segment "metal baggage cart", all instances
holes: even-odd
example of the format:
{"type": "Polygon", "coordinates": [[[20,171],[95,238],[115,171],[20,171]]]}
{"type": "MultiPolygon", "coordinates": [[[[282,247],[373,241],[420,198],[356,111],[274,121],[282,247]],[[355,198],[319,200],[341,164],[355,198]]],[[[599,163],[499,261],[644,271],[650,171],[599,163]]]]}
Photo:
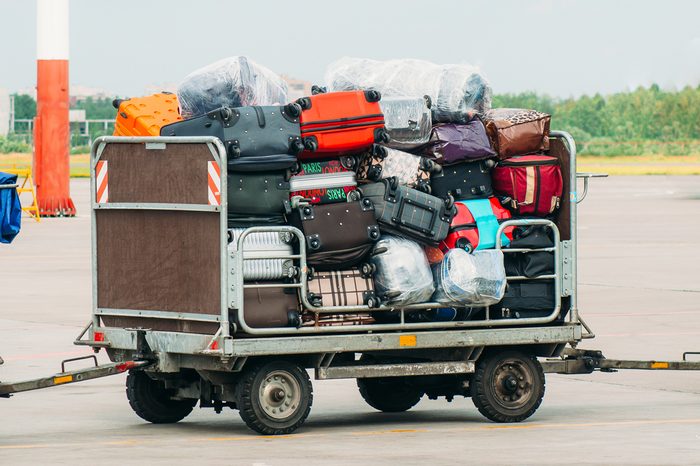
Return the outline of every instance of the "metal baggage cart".
{"type": "MultiPolygon", "coordinates": [[[[395,309],[389,306],[314,306],[308,297],[305,237],[293,226],[251,227],[238,236],[236,250],[228,250],[226,152],[220,140],[206,137],[100,138],[93,145],[91,158],[93,307],[91,319],[74,343],[105,351],[113,363],[72,372],[63,371],[55,376],[27,382],[0,384],[0,396],[129,371],[126,392],[136,414],[153,423],[177,422],[187,416],[196,404],[220,411],[225,407],[237,408],[248,426],[261,434],[293,433],[309,415],[313,396],[307,369],[313,369],[316,379],[356,378],[361,395],[373,408],[388,412],[406,411],[423,398],[470,396],[481,413],[495,422],[523,421],[538,409],[544,394],[544,372],[589,373],[595,370],[629,369],[700,369],[700,363],[608,360],[600,352],[575,349],[580,340],[594,337],[577,308],[577,205],[586,195],[591,174],[576,174],[576,144],[567,132],[552,132],[549,155],[559,158],[564,176],[564,194],[555,219],[512,219],[501,224],[497,238],[507,226],[543,225],[552,230],[554,247],[535,250],[498,247],[506,254],[545,251],[554,253],[554,273],[534,278],[554,281],[555,304],[543,317],[523,318],[493,316],[487,307],[477,319],[443,322],[411,321],[410,313],[444,306],[432,302],[395,309]],[[267,328],[257,328],[246,323],[244,289],[297,288],[301,307],[319,316],[353,312],[397,314],[397,322],[353,325],[322,325],[267,328]],[[289,234],[298,239],[296,251],[275,257],[296,262],[285,282],[250,283],[243,280],[243,259],[256,259],[254,251],[244,251],[244,240],[249,234],[263,231],[289,234]],[[578,195],[577,180],[583,178],[583,195],[578,195]]],[[[511,276],[508,281],[529,280],[533,277],[511,276]]]]}

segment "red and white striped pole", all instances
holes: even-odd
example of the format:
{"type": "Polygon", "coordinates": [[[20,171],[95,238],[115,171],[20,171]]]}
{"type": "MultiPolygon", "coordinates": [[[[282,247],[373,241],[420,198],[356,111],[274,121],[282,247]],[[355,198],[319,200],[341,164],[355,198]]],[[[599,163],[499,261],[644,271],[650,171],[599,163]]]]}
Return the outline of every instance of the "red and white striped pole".
{"type": "Polygon", "coordinates": [[[70,196],[69,175],[69,158],[70,136],[69,109],[69,0],[37,0],[37,110],[34,133],[34,154],[33,167],[36,186],[39,211],[41,216],[74,216],[76,212],[70,196]]]}

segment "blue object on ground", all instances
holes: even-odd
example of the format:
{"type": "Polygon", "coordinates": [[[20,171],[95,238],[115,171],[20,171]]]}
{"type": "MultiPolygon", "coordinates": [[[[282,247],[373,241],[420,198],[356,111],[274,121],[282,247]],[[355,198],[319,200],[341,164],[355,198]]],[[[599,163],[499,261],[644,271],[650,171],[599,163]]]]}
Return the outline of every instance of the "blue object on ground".
{"type": "Polygon", "coordinates": [[[15,187],[11,187],[2,188],[3,185],[13,185],[17,183],[17,175],[0,172],[0,243],[11,243],[20,231],[21,225],[21,215],[22,211],[18,193],[15,187]]]}

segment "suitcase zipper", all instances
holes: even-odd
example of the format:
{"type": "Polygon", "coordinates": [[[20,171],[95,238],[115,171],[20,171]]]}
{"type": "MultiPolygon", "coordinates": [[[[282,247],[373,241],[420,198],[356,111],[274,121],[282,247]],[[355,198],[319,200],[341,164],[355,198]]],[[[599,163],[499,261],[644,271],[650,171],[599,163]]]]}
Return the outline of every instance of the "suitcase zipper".
{"type": "Polygon", "coordinates": [[[556,158],[552,158],[552,160],[528,161],[519,161],[511,159],[503,160],[498,162],[498,165],[503,167],[508,166],[514,167],[529,166],[539,166],[558,165],[558,161],[556,158]]]}
{"type": "Polygon", "coordinates": [[[380,125],[384,125],[385,121],[382,119],[368,122],[340,125],[328,126],[326,127],[301,129],[301,134],[303,135],[311,133],[316,133],[330,131],[334,131],[344,129],[358,128],[375,126],[380,125]]]}

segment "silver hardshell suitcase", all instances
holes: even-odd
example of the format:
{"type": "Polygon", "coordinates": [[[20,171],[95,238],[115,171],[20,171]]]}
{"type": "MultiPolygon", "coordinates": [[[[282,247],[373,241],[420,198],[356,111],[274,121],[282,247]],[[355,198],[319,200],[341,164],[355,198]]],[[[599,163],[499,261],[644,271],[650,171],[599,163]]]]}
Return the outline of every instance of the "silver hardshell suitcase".
{"type": "MultiPolygon", "coordinates": [[[[244,240],[244,252],[243,275],[244,280],[275,280],[289,276],[294,262],[290,259],[276,259],[271,257],[293,254],[292,237],[290,233],[262,232],[255,232],[248,235],[244,240]],[[270,258],[245,259],[253,254],[257,257],[264,256],[269,256],[270,258]]],[[[237,242],[245,228],[228,229],[229,237],[229,251],[237,251],[237,242]]]]}

